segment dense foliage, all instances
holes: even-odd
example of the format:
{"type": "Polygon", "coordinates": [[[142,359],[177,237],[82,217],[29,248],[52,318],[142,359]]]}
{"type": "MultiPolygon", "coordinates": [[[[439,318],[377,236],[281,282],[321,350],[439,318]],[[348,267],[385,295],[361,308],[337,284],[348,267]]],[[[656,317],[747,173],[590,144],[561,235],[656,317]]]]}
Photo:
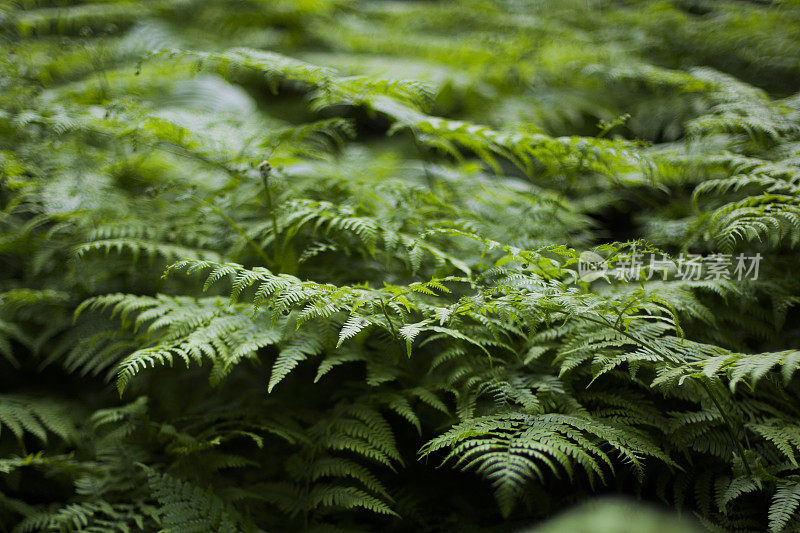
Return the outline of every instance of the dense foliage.
{"type": "MultiPolygon", "coordinates": [[[[0,5],[0,531],[406,531],[521,530],[594,496],[614,494],[667,505],[714,531],[800,531],[800,312],[800,80],[800,5],[799,1],[445,0],[430,2],[336,0],[11,0],[0,5]],[[759,274],[676,276],[687,254],[733,258],[760,255],[759,274]],[[631,276],[578,276],[584,257],[604,257],[618,265],[656,256],[666,258],[664,276],[646,268],[631,276]]],[[[624,503],[589,512],[591,527],[636,523],[624,503]]],[[[541,531],[576,531],[583,514],[543,524],[541,531]]],[[[637,531],[666,531],[665,519],[645,513],[637,531]]]]}

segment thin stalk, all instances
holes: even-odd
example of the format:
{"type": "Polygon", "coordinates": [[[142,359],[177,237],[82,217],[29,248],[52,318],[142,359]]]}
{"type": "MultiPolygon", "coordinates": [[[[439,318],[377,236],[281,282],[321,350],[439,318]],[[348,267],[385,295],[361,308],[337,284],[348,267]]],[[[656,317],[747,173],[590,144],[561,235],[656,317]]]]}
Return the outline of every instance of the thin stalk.
{"type": "Polygon", "coordinates": [[[396,339],[397,336],[397,332],[393,323],[387,312],[386,307],[386,303],[391,302],[391,298],[390,300],[386,301],[381,300],[381,308],[384,315],[390,327],[392,334],[396,339]]]}
{"type": "Polygon", "coordinates": [[[279,242],[279,228],[274,206],[272,195],[269,186],[268,177],[272,170],[272,168],[266,160],[259,165],[259,169],[264,189],[265,190],[266,204],[272,223],[274,238],[274,260],[275,264],[279,264],[280,249],[279,242]]]}
{"type": "MultiPolygon", "coordinates": [[[[306,472],[304,477],[303,490],[303,500],[304,504],[303,513],[303,531],[307,532],[309,529],[310,516],[309,501],[308,502],[312,482],[310,473],[306,472]]],[[[310,454],[309,464],[313,464],[316,453],[316,446],[312,447],[310,454]]]]}
{"type": "Polygon", "coordinates": [[[748,477],[752,477],[753,474],[748,461],[745,455],[745,451],[741,443],[734,433],[733,430],[733,423],[728,417],[725,411],[715,396],[705,380],[699,380],[700,385],[705,391],[719,412],[725,422],[726,428],[736,447],[738,452],[742,459],[745,471],[748,477]]]}
{"type": "Polygon", "coordinates": [[[414,130],[412,130],[411,135],[412,139],[417,150],[420,155],[423,159],[423,166],[425,178],[429,189],[432,190],[434,189],[434,184],[433,177],[430,171],[429,166],[430,163],[428,155],[424,150],[417,137],[417,132],[414,130]]]}
{"type": "Polygon", "coordinates": [[[194,201],[209,208],[223,219],[233,229],[243,237],[257,255],[263,259],[266,264],[274,268],[277,265],[273,261],[256,242],[248,236],[245,230],[219,208],[196,198],[193,198],[194,201]]]}

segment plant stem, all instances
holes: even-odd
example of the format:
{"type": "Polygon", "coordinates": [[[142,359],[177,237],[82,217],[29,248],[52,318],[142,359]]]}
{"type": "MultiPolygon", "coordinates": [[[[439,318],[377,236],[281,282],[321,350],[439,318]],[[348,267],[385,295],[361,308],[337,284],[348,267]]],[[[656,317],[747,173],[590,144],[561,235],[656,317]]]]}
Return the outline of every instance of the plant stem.
{"type": "Polygon", "coordinates": [[[390,300],[386,301],[381,300],[381,308],[384,315],[390,327],[393,336],[397,338],[397,332],[393,323],[387,312],[386,307],[386,303],[391,302],[391,298],[390,300]]]}
{"type": "Polygon", "coordinates": [[[222,218],[230,226],[246,240],[255,253],[265,261],[265,263],[274,269],[277,265],[277,263],[273,262],[260,246],[248,236],[245,230],[219,208],[196,198],[193,198],[194,201],[207,207],[222,218]]]}
{"type": "Polygon", "coordinates": [[[725,411],[706,382],[706,381],[702,379],[698,381],[716,407],[725,422],[726,428],[736,447],[738,452],[742,459],[745,471],[748,477],[752,477],[753,474],[748,461],[745,455],[745,451],[741,443],[733,431],[733,423],[728,417],[725,411]]]}
{"type": "Polygon", "coordinates": [[[266,199],[266,204],[272,223],[274,239],[274,261],[276,265],[279,264],[280,251],[279,240],[279,228],[276,214],[274,208],[274,204],[269,186],[268,177],[269,171],[262,170],[261,173],[262,182],[264,187],[266,199]]]}

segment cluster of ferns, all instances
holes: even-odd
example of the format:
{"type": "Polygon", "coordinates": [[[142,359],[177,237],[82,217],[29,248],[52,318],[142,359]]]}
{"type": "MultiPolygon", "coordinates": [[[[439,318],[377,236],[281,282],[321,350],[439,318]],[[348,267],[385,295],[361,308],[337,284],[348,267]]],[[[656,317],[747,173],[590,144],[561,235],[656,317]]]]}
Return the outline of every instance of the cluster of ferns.
{"type": "MultiPolygon", "coordinates": [[[[590,531],[554,514],[611,495],[668,508],[691,528],[737,532],[800,531],[800,3],[793,1],[480,0],[423,2],[348,0],[8,0],[0,2],[0,532],[521,531],[590,531]],[[761,258],[749,275],[655,275],[645,267],[631,276],[581,275],[586,256],[629,266],[642,257],[659,257],[678,268],[687,255],[761,258]]],[[[587,511],[589,524],[650,516],[623,504],[587,511]]],[[[651,530],[665,532],[669,518],[658,517],[651,530]]]]}

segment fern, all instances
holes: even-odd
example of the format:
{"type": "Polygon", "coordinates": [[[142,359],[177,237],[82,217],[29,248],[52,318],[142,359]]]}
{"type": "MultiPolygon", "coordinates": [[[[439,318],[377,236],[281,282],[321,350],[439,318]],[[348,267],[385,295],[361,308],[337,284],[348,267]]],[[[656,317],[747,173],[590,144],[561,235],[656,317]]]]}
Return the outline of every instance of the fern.
{"type": "Polygon", "coordinates": [[[219,383],[238,362],[253,356],[259,348],[276,343],[282,336],[279,329],[263,329],[256,318],[247,316],[240,307],[227,307],[223,299],[215,298],[197,300],[163,297],[127,297],[123,295],[101,297],[83,302],[85,308],[112,307],[112,314],[117,315],[127,324],[135,312],[134,329],[148,323],[146,335],[155,339],[154,346],[133,353],[120,362],[117,378],[118,390],[122,393],[132,377],[144,368],[167,364],[171,365],[175,358],[180,358],[188,365],[193,361],[201,364],[205,358],[211,359],[213,366],[210,378],[212,384],[219,383]]]}
{"type": "Polygon", "coordinates": [[[229,508],[216,496],[211,492],[181,481],[168,475],[148,470],[148,481],[154,496],[161,505],[161,523],[167,531],[206,531],[211,530],[223,532],[233,532],[238,531],[237,513],[229,508]]]}
{"type": "Polygon", "coordinates": [[[770,531],[782,531],[788,524],[791,517],[794,513],[800,503],[800,498],[797,491],[797,485],[787,484],[780,487],[775,493],[769,511],[770,531]]]}
{"type": "Polygon", "coordinates": [[[64,440],[70,441],[78,438],[78,434],[73,422],[65,407],[55,402],[44,401],[22,396],[2,395],[0,399],[0,436],[4,427],[14,435],[21,442],[25,434],[35,435],[42,442],[47,444],[49,431],[64,440]]]}
{"type": "MultiPolygon", "coordinates": [[[[651,527],[648,511],[613,503],[549,520],[564,509],[609,492],[664,503],[714,531],[794,531],[800,523],[797,493],[800,445],[797,398],[799,284],[793,275],[799,238],[798,183],[800,127],[798,6],[792,2],[623,2],[478,0],[402,3],[349,0],[166,0],[146,3],[18,0],[0,5],[0,390],[0,529],[12,531],[447,531],[467,528],[561,530],[651,527]],[[736,258],[761,257],[757,278],[734,270],[736,258]],[[694,277],[685,260],[708,257],[694,277]]],[[[653,529],[668,527],[669,517],[657,516],[653,529]]]]}
{"type": "Polygon", "coordinates": [[[599,444],[604,443],[619,454],[623,462],[629,463],[642,474],[641,455],[650,455],[671,464],[670,459],[654,443],[648,442],[634,431],[617,426],[606,426],[600,421],[589,421],[583,418],[566,415],[549,414],[535,417],[512,414],[481,417],[459,425],[428,443],[421,452],[426,455],[445,447],[452,448],[447,458],[457,458],[456,466],[475,467],[477,472],[492,480],[501,509],[507,515],[525,484],[532,479],[542,480],[546,472],[558,476],[565,472],[572,478],[576,467],[580,467],[589,478],[604,480],[604,467],[612,468],[613,464],[608,454],[599,444]]]}

